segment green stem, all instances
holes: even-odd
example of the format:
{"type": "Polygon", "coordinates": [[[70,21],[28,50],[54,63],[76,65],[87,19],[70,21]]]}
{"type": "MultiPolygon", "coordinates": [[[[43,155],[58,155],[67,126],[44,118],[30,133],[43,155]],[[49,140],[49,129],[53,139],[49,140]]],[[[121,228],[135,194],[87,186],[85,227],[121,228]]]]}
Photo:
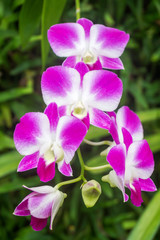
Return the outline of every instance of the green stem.
{"type": "Polygon", "coordinates": [[[75,183],[82,180],[81,176],[78,177],[74,179],[62,182],[57,184],[57,185],[54,187],[58,189],[62,186],[70,184],[75,183]]]}
{"type": "Polygon", "coordinates": [[[106,145],[110,145],[113,143],[111,141],[107,141],[106,139],[106,141],[94,142],[93,142],[89,140],[85,139],[83,140],[86,144],[94,146],[106,145]]]}
{"type": "Polygon", "coordinates": [[[77,150],[77,152],[78,156],[81,167],[81,175],[80,175],[83,181],[86,182],[86,180],[84,176],[85,164],[84,163],[80,149],[79,147],[77,150]]]}
{"type": "Polygon", "coordinates": [[[80,1],[79,0],[75,0],[76,8],[76,20],[79,20],[80,18],[80,1]]]}
{"type": "Polygon", "coordinates": [[[112,167],[108,164],[104,165],[95,167],[90,167],[85,165],[84,167],[86,171],[94,171],[106,169],[111,169],[112,167]]]}

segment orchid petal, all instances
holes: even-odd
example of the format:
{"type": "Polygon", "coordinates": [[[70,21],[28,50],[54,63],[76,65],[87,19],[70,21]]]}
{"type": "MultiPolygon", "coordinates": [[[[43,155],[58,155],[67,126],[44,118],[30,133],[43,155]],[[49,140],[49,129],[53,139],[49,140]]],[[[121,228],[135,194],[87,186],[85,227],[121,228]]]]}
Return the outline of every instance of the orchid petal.
{"type": "Polygon", "coordinates": [[[108,27],[103,26],[105,25],[96,24],[91,27],[90,34],[90,48],[94,54],[101,56],[104,56],[110,58],[118,58],[123,52],[128,42],[129,38],[129,34],[127,34],[123,31],[120,31],[120,30],[108,27]]]}
{"type": "Polygon", "coordinates": [[[141,140],[143,141],[138,141],[133,143],[129,146],[127,158],[126,163],[127,161],[127,172],[131,171],[134,178],[136,179],[140,178],[142,179],[146,179],[150,177],[154,169],[154,161],[152,152],[146,140],[141,140]]]}
{"type": "Polygon", "coordinates": [[[89,69],[85,63],[81,62],[80,62],[76,64],[75,69],[79,72],[81,79],[81,86],[82,84],[83,78],[86,73],[89,72],[89,69]]]}
{"type": "Polygon", "coordinates": [[[100,60],[98,57],[98,59],[95,63],[91,64],[89,64],[87,65],[90,71],[93,70],[101,70],[102,69],[102,65],[100,60]]]}
{"type": "Polygon", "coordinates": [[[139,183],[141,188],[141,191],[149,191],[150,192],[158,190],[157,189],[154,183],[151,178],[147,178],[149,179],[139,179],[139,183]]]}
{"type": "Polygon", "coordinates": [[[126,146],[127,150],[128,150],[128,148],[131,144],[133,141],[131,134],[128,132],[130,131],[128,131],[124,128],[122,128],[123,141],[126,146]]]}
{"type": "Polygon", "coordinates": [[[89,37],[90,35],[90,30],[93,24],[93,22],[85,18],[81,18],[76,22],[78,23],[82,26],[85,32],[86,41],[89,37]]]}
{"type": "Polygon", "coordinates": [[[49,120],[50,124],[50,129],[52,133],[53,130],[55,134],[56,132],[56,130],[59,119],[58,107],[56,103],[50,103],[46,108],[44,112],[47,116],[49,120]]]}
{"type": "Polygon", "coordinates": [[[110,58],[102,56],[98,57],[100,58],[100,62],[101,62],[103,68],[111,69],[116,70],[124,69],[123,63],[122,62],[120,58],[110,58]]]}
{"type": "Polygon", "coordinates": [[[39,152],[35,152],[37,153],[34,153],[30,155],[24,157],[20,162],[18,166],[17,171],[20,172],[26,171],[37,167],[39,159],[39,152]]]}
{"type": "Polygon", "coordinates": [[[54,194],[52,193],[48,194],[37,194],[33,196],[28,199],[28,208],[30,212],[31,215],[37,218],[39,218],[43,219],[48,218],[51,214],[52,204],[53,206],[54,200],[54,194]]]}
{"type": "Polygon", "coordinates": [[[130,188],[131,194],[131,200],[132,204],[138,207],[142,205],[141,204],[143,201],[141,194],[141,190],[139,182],[135,180],[136,181],[132,182],[132,186],[128,186],[129,190],[130,188]]]}
{"type": "Polygon", "coordinates": [[[56,140],[63,149],[64,153],[64,158],[67,164],[71,161],[74,155],[75,151],[76,151],[83,140],[87,132],[87,129],[85,125],[78,119],[74,117],[70,116],[65,116],[60,118],[59,123],[57,129],[57,140],[56,140]]]}
{"type": "Polygon", "coordinates": [[[76,57],[74,56],[70,56],[72,57],[67,57],[62,64],[62,66],[67,67],[69,67],[74,68],[76,64],[76,57]]]}
{"type": "Polygon", "coordinates": [[[80,24],[76,23],[65,23],[61,24],[57,24],[51,27],[48,31],[48,40],[50,44],[51,47],[57,56],[64,57],[72,56],[81,55],[82,51],[84,51],[85,47],[85,33],[83,28],[80,24]]]}
{"type": "Polygon", "coordinates": [[[90,121],[91,124],[97,127],[107,129],[107,131],[110,127],[111,122],[110,118],[107,114],[100,110],[94,108],[90,108],[92,109],[89,109],[89,113],[90,121]]]}
{"type": "Polygon", "coordinates": [[[24,185],[23,186],[23,187],[29,190],[40,194],[44,194],[53,193],[55,191],[54,188],[48,185],[46,185],[38,187],[34,187],[30,188],[24,185]]]}
{"type": "Polygon", "coordinates": [[[122,191],[124,202],[128,201],[128,197],[129,198],[127,194],[125,192],[124,183],[122,178],[118,176],[117,175],[115,171],[113,170],[111,171],[110,171],[109,175],[108,173],[109,183],[112,185],[110,186],[115,186],[117,187],[122,191]]]}
{"type": "Polygon", "coordinates": [[[113,147],[112,147],[107,156],[107,160],[114,170],[116,172],[117,176],[124,178],[125,172],[125,163],[126,153],[126,149],[124,144],[119,144],[117,145],[113,147]]]}
{"type": "Polygon", "coordinates": [[[112,111],[118,106],[120,99],[122,95],[122,82],[117,76],[117,75],[111,72],[104,70],[94,70],[85,74],[83,81],[83,88],[82,99],[84,103],[90,107],[96,108],[101,110],[104,111],[112,111]]]}
{"type": "Polygon", "coordinates": [[[49,163],[51,164],[46,164],[45,160],[42,158],[40,158],[38,163],[37,172],[38,176],[40,177],[40,181],[45,182],[47,182],[53,179],[55,175],[55,162],[49,163]]]}
{"type": "Polygon", "coordinates": [[[124,106],[118,110],[116,119],[117,123],[119,129],[123,127],[124,128],[130,133],[133,139],[133,141],[138,141],[143,139],[143,128],[139,118],[135,113],[128,108],[129,107],[124,106]]]}
{"type": "Polygon", "coordinates": [[[26,196],[16,208],[17,209],[15,209],[13,214],[19,216],[26,216],[30,215],[30,211],[28,209],[28,199],[33,196],[37,194],[35,193],[30,193],[30,194],[26,196]]]}
{"type": "Polygon", "coordinates": [[[50,224],[50,228],[52,231],[52,227],[53,221],[55,217],[55,216],[57,213],[59,209],[62,205],[64,200],[64,193],[63,193],[59,191],[57,191],[56,194],[56,198],[54,199],[54,203],[51,210],[51,215],[50,224]]]}
{"type": "Polygon", "coordinates": [[[38,231],[42,230],[47,224],[47,217],[46,219],[42,219],[36,218],[32,216],[31,217],[31,221],[30,225],[32,226],[33,230],[38,231]]]}
{"type": "Polygon", "coordinates": [[[63,175],[68,176],[72,176],[73,174],[72,173],[72,169],[70,165],[71,164],[68,164],[63,160],[57,163],[58,165],[58,169],[63,175]]]}
{"type": "Polygon", "coordinates": [[[54,66],[56,67],[52,67],[48,68],[44,73],[43,72],[41,85],[42,89],[42,93],[44,100],[47,105],[52,102],[56,102],[58,106],[72,104],[78,99],[78,95],[80,86],[80,82],[81,82],[79,73],[75,70],[76,69],[66,67],[58,66],[54,66]]]}
{"type": "Polygon", "coordinates": [[[15,145],[20,154],[25,155],[30,155],[40,150],[41,147],[45,142],[48,143],[48,139],[50,136],[50,126],[49,121],[46,115],[42,113],[36,112],[38,113],[31,112],[26,114],[21,118],[19,125],[18,123],[17,125],[14,132],[14,139],[15,145]]]}

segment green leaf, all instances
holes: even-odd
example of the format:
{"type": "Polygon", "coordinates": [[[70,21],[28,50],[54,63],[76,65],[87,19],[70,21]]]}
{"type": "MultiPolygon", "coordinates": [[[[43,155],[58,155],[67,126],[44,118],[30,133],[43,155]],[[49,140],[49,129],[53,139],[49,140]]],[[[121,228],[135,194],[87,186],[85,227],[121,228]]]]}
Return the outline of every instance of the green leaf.
{"type": "Polygon", "coordinates": [[[30,38],[34,32],[37,26],[40,21],[41,14],[42,10],[42,6],[43,2],[42,0],[26,0],[22,7],[20,14],[19,23],[19,28],[22,45],[25,46],[28,42],[30,38]]]}
{"type": "Polygon", "coordinates": [[[137,112],[137,113],[139,117],[142,122],[142,123],[152,121],[159,119],[160,119],[160,109],[156,108],[158,109],[153,109],[145,111],[139,112],[137,112]]]}
{"type": "Polygon", "coordinates": [[[13,139],[10,137],[6,135],[2,132],[0,132],[0,150],[3,150],[9,148],[15,148],[13,139]]]}
{"type": "Polygon", "coordinates": [[[157,231],[160,224],[160,191],[158,191],[154,196],[154,197],[142,215],[135,227],[132,231],[128,238],[128,240],[149,240],[153,239],[157,231]]]}
{"type": "Polygon", "coordinates": [[[7,180],[6,182],[3,178],[2,181],[0,183],[0,194],[10,192],[17,190],[22,189],[22,185],[27,185],[25,186],[29,187],[33,186],[33,182],[35,187],[36,186],[39,184],[39,177],[37,176],[31,177],[26,179],[17,177],[11,181],[7,179],[7,180]]]}
{"type": "Polygon", "coordinates": [[[0,177],[2,177],[16,170],[19,162],[21,160],[22,156],[16,151],[10,151],[10,152],[3,154],[0,156],[0,177]]]}
{"type": "Polygon", "coordinates": [[[34,91],[33,90],[31,86],[24,88],[15,88],[7,91],[1,92],[0,97],[0,103],[3,103],[10,100],[16,99],[21,96],[25,95],[30,94],[34,91]]]}
{"type": "Polygon", "coordinates": [[[58,23],[62,14],[64,8],[66,3],[66,0],[44,0],[43,4],[42,17],[42,30],[41,28],[42,36],[41,46],[42,58],[42,69],[46,68],[45,67],[46,61],[48,55],[49,49],[49,44],[47,38],[47,30],[53,25],[58,23]]]}
{"type": "Polygon", "coordinates": [[[160,149],[160,143],[159,145],[160,141],[160,134],[152,134],[154,135],[150,135],[146,137],[146,141],[147,140],[149,144],[151,149],[154,153],[159,151],[160,149]]]}

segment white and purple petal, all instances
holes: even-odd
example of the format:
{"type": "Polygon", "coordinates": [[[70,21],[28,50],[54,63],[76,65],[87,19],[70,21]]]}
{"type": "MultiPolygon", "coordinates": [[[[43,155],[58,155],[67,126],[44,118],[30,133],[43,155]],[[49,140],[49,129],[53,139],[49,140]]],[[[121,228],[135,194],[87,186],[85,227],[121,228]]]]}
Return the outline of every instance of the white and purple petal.
{"type": "Polygon", "coordinates": [[[151,178],[145,179],[141,179],[140,177],[139,182],[141,189],[141,191],[145,191],[152,192],[157,190],[157,189],[152,179],[151,178]]]}
{"type": "Polygon", "coordinates": [[[90,48],[94,54],[95,54],[98,56],[104,56],[110,58],[119,58],[123,52],[128,42],[129,38],[129,34],[127,34],[123,31],[116,29],[108,27],[103,26],[105,25],[96,24],[92,26],[90,30],[90,48]]]}
{"type": "Polygon", "coordinates": [[[20,162],[18,166],[17,171],[20,172],[26,171],[34,168],[37,168],[39,159],[39,152],[35,152],[37,153],[34,153],[30,155],[25,156],[20,162]]]}
{"type": "Polygon", "coordinates": [[[98,109],[92,108],[90,108],[89,111],[90,124],[91,124],[97,127],[107,129],[107,130],[110,129],[111,121],[110,117],[105,113],[102,111],[98,109]]]}
{"type": "Polygon", "coordinates": [[[50,124],[50,128],[51,132],[52,132],[56,133],[57,125],[59,120],[59,116],[58,107],[56,103],[50,103],[46,108],[44,112],[47,116],[49,120],[50,124]]]}
{"type": "Polygon", "coordinates": [[[94,70],[85,74],[83,81],[83,87],[82,100],[84,104],[89,106],[95,108],[99,109],[103,111],[111,111],[115,110],[119,103],[120,99],[122,95],[122,91],[123,87],[122,86],[122,82],[115,73],[109,72],[111,71],[99,70],[94,70]]]}
{"type": "Polygon", "coordinates": [[[142,202],[143,202],[143,200],[141,194],[141,189],[140,185],[138,181],[134,180],[131,185],[126,186],[130,189],[131,193],[131,200],[132,204],[138,207],[140,207],[142,202]]]}
{"type": "Polygon", "coordinates": [[[85,32],[85,36],[86,40],[88,40],[90,36],[90,30],[93,25],[93,22],[85,18],[81,18],[76,22],[78,23],[82,26],[85,32]]]}
{"type": "Polygon", "coordinates": [[[51,47],[55,53],[57,55],[61,57],[65,57],[81,55],[85,48],[85,33],[83,28],[80,24],[76,23],[65,23],[61,24],[57,24],[51,27],[50,28],[48,31],[48,40],[50,44],[51,47]]]}
{"type": "Polygon", "coordinates": [[[74,117],[70,116],[65,116],[60,118],[57,129],[57,138],[56,142],[61,146],[64,152],[64,159],[67,164],[71,161],[73,157],[75,152],[78,148],[83,140],[87,132],[87,127],[78,119],[74,117]]]}
{"type": "Polygon", "coordinates": [[[116,70],[124,69],[123,63],[122,62],[120,58],[110,58],[102,56],[99,56],[99,58],[103,68],[111,69],[116,70]]]}
{"type": "Polygon", "coordinates": [[[37,194],[33,196],[28,199],[28,208],[30,212],[30,216],[31,215],[37,218],[43,219],[47,218],[51,215],[51,211],[54,200],[54,194],[52,193],[48,194],[37,194]]]}
{"type": "Polygon", "coordinates": [[[126,148],[124,144],[119,144],[111,148],[107,156],[107,160],[115,172],[116,172],[117,176],[121,177],[124,181],[125,170],[125,166],[126,152],[126,148]]]}
{"type": "Polygon", "coordinates": [[[71,166],[68,162],[68,164],[63,160],[57,163],[58,165],[58,169],[63,175],[68,176],[72,176],[73,175],[71,166]]]}
{"type": "Polygon", "coordinates": [[[57,105],[60,106],[71,104],[73,104],[78,99],[79,95],[79,90],[81,81],[80,76],[80,74],[75,69],[66,67],[58,66],[54,66],[56,67],[51,67],[49,68],[43,73],[42,78],[41,85],[43,98],[45,102],[47,105],[52,102],[56,102],[57,105]]]}
{"type": "MultiPolygon", "coordinates": [[[[138,116],[126,106],[123,106],[123,107],[119,109],[117,113],[116,120],[119,132],[122,127],[126,129],[131,135],[133,139],[133,141],[138,141],[143,139],[143,128],[140,120],[138,116]]],[[[122,140],[123,142],[123,139],[119,139],[122,140]]]]}
{"type": "Polygon", "coordinates": [[[38,113],[30,112],[32,113],[27,113],[20,119],[20,123],[16,126],[14,133],[14,139],[15,145],[20,154],[25,155],[30,155],[40,150],[41,146],[45,143],[48,143],[50,140],[50,126],[49,121],[46,115],[42,113],[36,112],[38,113]]]}
{"type": "Polygon", "coordinates": [[[129,147],[128,149],[128,153],[126,163],[127,161],[127,166],[128,172],[131,171],[132,173],[132,177],[136,179],[140,178],[142,179],[146,179],[150,177],[154,169],[154,161],[152,152],[146,140],[142,140],[142,141],[133,142],[129,147]]]}

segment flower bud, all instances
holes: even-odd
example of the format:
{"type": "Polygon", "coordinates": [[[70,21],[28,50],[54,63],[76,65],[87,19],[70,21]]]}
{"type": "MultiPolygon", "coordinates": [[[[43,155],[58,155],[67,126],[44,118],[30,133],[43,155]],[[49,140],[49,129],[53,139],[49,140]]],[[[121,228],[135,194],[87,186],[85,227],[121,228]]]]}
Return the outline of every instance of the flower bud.
{"type": "Polygon", "coordinates": [[[94,206],[98,199],[101,193],[101,188],[100,184],[96,181],[94,180],[90,180],[92,181],[89,181],[85,184],[83,185],[82,190],[82,196],[84,203],[87,208],[92,207],[94,206]]]}

